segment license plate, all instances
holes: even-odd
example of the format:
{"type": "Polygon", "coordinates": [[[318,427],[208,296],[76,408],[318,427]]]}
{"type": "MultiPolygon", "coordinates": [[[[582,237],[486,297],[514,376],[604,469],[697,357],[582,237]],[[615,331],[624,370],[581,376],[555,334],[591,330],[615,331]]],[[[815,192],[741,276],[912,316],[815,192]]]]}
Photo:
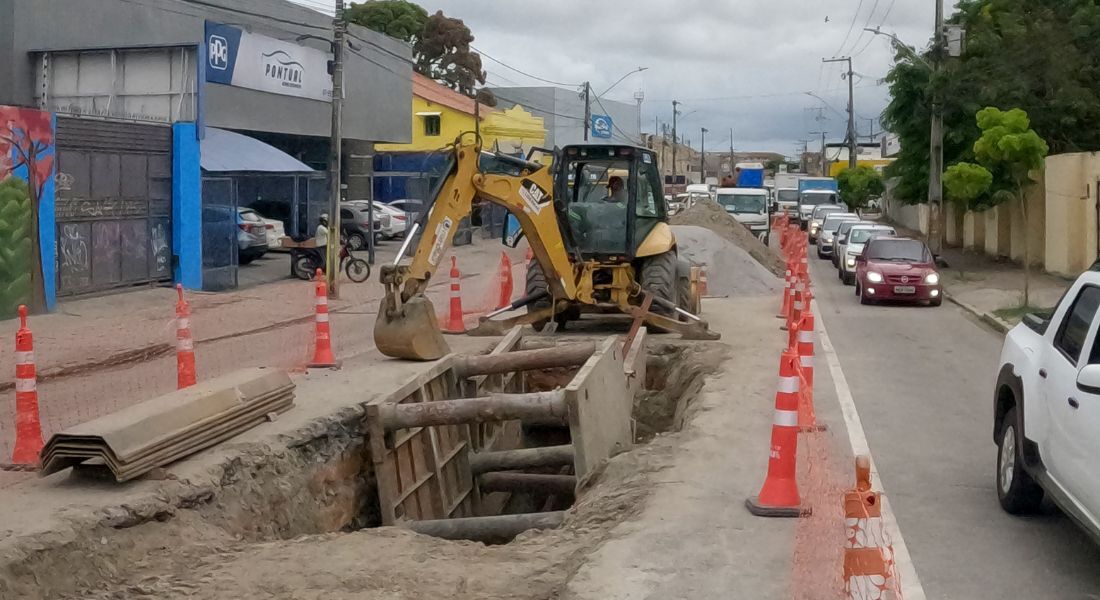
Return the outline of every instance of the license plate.
{"type": "Polygon", "coordinates": [[[894,286],[894,293],[901,294],[914,294],[916,291],[915,286],[894,286]]]}

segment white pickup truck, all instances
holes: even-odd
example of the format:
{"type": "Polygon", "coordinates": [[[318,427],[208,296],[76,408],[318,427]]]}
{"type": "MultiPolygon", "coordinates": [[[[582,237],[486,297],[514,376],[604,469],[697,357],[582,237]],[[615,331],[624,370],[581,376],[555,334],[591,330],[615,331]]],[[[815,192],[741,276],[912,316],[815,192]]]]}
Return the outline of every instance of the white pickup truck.
{"type": "Polygon", "coordinates": [[[1045,495],[1100,541],[1100,470],[1097,465],[1100,449],[1100,272],[1088,271],[1081,275],[1066,293],[1051,315],[1029,315],[1007,335],[1003,346],[994,397],[994,437],[998,447],[996,486],[1000,505],[1011,514],[1024,514],[1036,510],[1045,495]]]}

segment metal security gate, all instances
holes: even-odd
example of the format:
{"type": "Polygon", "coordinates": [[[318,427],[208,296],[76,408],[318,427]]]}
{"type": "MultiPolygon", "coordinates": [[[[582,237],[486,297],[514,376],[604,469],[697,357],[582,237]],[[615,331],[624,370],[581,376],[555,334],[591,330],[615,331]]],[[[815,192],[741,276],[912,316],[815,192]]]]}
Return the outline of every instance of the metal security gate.
{"type": "Polygon", "coordinates": [[[171,128],[167,126],[65,117],[58,117],[56,142],[58,159],[56,214],[57,227],[58,293],[64,297],[118,287],[166,281],[172,278],[171,223],[171,144],[171,128]]]}

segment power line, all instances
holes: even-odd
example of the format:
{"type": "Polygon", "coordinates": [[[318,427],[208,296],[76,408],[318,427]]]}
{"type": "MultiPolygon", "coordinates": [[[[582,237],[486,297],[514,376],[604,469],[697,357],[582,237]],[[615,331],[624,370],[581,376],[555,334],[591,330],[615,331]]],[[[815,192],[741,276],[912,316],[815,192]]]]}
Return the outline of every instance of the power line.
{"type": "MultiPolygon", "coordinates": [[[[801,91],[796,91],[758,94],[733,96],[698,98],[684,98],[682,102],[703,102],[720,101],[778,97],[804,95],[808,92],[803,90],[801,91]]],[[[872,84],[855,86],[856,89],[860,89],[876,87],[881,87],[882,84],[872,84]]],[[[671,99],[660,98],[651,100],[655,102],[663,102],[671,99]]]]}
{"type": "Polygon", "coordinates": [[[856,48],[867,34],[866,28],[870,26],[881,0],[876,0],[868,16],[863,28],[861,28],[859,35],[847,51],[848,55],[851,55],[852,51],[856,48]]]}
{"type": "Polygon", "coordinates": [[[559,113],[543,108],[537,107],[526,101],[517,100],[513,98],[509,98],[500,94],[495,90],[491,90],[495,97],[500,100],[522,106],[526,109],[558,117],[580,121],[584,121],[583,117],[578,117],[571,115],[567,115],[559,113]]]}
{"type": "MultiPolygon", "coordinates": [[[[891,0],[891,1],[878,24],[877,29],[881,29],[885,23],[896,3],[896,0],[891,0]]],[[[872,43],[876,36],[871,36],[863,47],[853,55],[857,56],[863,53],[872,43]]]]}
{"type": "Polygon", "coordinates": [[[500,65],[508,69],[516,72],[533,79],[554,85],[565,87],[578,87],[583,84],[577,83],[575,84],[558,82],[536,76],[514,67],[495,58],[481,50],[472,46],[469,47],[479,54],[500,65]]]}
{"type": "MultiPolygon", "coordinates": [[[[622,137],[628,141],[634,144],[641,145],[641,142],[633,138],[621,130],[616,123],[612,119],[612,126],[614,130],[619,132],[622,137]]],[[[597,95],[595,99],[597,103],[604,112],[606,114],[610,113],[602,104],[600,99],[597,95]]]]}
{"type": "Polygon", "coordinates": [[[853,17],[844,39],[838,48],[833,54],[833,56],[840,56],[844,47],[850,38],[851,32],[854,30],[855,24],[858,20],[859,15],[865,0],[859,0],[859,3],[853,17]]]}

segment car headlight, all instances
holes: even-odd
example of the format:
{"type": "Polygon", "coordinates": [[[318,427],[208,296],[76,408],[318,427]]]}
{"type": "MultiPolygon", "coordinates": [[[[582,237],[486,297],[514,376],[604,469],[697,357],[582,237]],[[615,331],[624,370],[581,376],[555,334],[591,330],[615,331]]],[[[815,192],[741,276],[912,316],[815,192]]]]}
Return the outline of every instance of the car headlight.
{"type": "Polygon", "coordinates": [[[846,261],[846,265],[850,268],[854,268],[856,263],[856,261],[854,257],[849,256],[846,261]]]}
{"type": "Polygon", "coordinates": [[[881,283],[883,280],[883,276],[877,272],[871,271],[867,273],[867,278],[869,282],[876,283],[881,283]]]}
{"type": "Polygon", "coordinates": [[[932,273],[926,276],[925,281],[927,284],[934,285],[938,284],[940,279],[938,273],[932,273]]]}
{"type": "Polygon", "coordinates": [[[818,232],[819,228],[817,225],[813,225],[812,227],[811,225],[811,231],[815,234],[818,232]]]}

